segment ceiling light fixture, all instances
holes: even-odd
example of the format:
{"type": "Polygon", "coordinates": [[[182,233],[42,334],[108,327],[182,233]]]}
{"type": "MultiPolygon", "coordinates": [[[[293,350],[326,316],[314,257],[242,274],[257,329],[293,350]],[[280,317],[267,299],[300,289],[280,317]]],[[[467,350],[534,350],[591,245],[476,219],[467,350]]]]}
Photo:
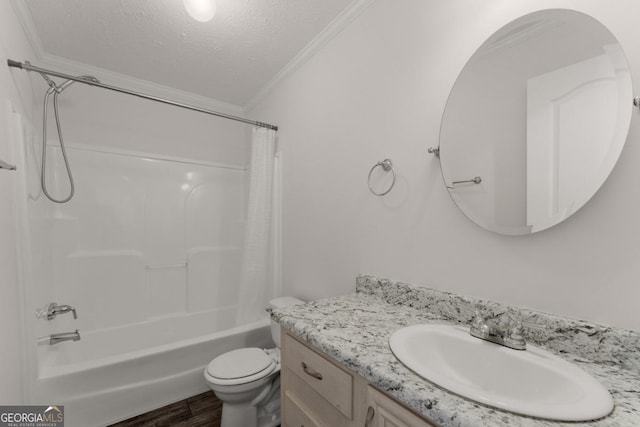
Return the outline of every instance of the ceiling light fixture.
{"type": "Polygon", "coordinates": [[[202,22],[206,22],[210,21],[214,17],[216,10],[216,0],[182,0],[185,8],[191,17],[197,21],[202,22]]]}

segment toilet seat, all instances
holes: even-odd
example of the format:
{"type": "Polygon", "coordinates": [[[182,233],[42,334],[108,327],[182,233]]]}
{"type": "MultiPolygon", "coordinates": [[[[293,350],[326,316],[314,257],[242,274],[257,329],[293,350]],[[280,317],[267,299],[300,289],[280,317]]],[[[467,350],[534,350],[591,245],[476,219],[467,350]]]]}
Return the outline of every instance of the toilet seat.
{"type": "MultiPolygon", "coordinates": [[[[268,349],[252,348],[239,349],[220,355],[210,362],[204,370],[204,378],[208,386],[222,402],[222,408],[221,427],[274,427],[281,424],[280,409],[280,371],[281,367],[280,358],[280,327],[275,321],[271,320],[271,334],[275,348],[268,349]]],[[[269,308],[280,308],[294,304],[302,304],[302,301],[288,298],[270,300],[269,308]]],[[[259,340],[253,338],[250,340],[256,344],[266,337],[261,335],[259,340]]],[[[223,347],[217,351],[224,351],[223,347]]]]}
{"type": "Polygon", "coordinates": [[[217,385],[228,386],[244,384],[259,380],[267,376],[276,370],[278,363],[263,350],[259,348],[242,348],[225,353],[212,360],[208,365],[206,371],[209,381],[217,385]]]}

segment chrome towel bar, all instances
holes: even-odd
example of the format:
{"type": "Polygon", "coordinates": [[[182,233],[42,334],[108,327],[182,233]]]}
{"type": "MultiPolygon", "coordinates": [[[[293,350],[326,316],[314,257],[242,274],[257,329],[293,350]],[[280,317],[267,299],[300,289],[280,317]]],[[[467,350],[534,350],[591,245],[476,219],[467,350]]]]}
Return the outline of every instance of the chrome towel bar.
{"type": "Polygon", "coordinates": [[[479,184],[483,181],[482,180],[480,176],[477,176],[473,178],[468,180],[453,181],[451,185],[446,187],[449,189],[453,189],[456,185],[461,184],[470,183],[479,184]]]}
{"type": "Polygon", "coordinates": [[[452,182],[452,185],[462,184],[465,183],[473,183],[478,184],[482,182],[482,181],[481,177],[477,176],[472,179],[467,180],[455,181],[452,182]]]}

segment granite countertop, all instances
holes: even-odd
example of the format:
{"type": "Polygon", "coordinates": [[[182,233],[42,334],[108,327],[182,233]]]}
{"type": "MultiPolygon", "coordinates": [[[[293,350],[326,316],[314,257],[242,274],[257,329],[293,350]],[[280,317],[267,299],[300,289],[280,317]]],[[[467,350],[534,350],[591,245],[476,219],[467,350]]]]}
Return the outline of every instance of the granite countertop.
{"type": "MultiPolygon", "coordinates": [[[[583,423],[567,423],[542,420],[514,414],[485,406],[446,391],[418,376],[397,360],[388,346],[389,336],[398,329],[409,325],[432,323],[456,323],[443,307],[441,295],[451,303],[451,299],[471,301],[451,294],[439,293],[437,305],[431,299],[425,308],[424,298],[417,296],[421,291],[410,285],[392,283],[361,275],[357,292],[353,294],[325,299],[301,305],[274,310],[271,317],[288,330],[318,350],[330,356],[345,367],[355,372],[438,425],[450,427],[495,426],[570,426],[623,427],[640,426],[640,373],[636,369],[637,359],[619,361],[620,347],[638,344],[636,333],[616,334],[610,349],[605,360],[585,359],[594,350],[568,352],[565,344],[558,345],[559,339],[549,340],[555,345],[534,344],[547,349],[576,364],[599,380],[611,392],[616,406],[610,415],[600,420],[583,423]]],[[[582,335],[589,337],[597,334],[587,325],[580,323],[577,327],[582,335]]],[[[590,342],[570,336],[571,342],[590,347],[590,342]]],[[[571,335],[571,329],[562,324],[556,331],[571,335]]],[[[599,342],[611,341],[609,335],[596,337],[599,342]]]]}

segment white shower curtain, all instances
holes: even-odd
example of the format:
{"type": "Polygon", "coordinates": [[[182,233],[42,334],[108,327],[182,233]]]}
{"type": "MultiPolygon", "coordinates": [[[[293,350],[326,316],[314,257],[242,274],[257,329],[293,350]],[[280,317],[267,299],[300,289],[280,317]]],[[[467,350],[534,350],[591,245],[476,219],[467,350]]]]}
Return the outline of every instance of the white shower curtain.
{"type": "Polygon", "coordinates": [[[276,159],[275,147],[276,131],[264,128],[254,128],[252,141],[247,219],[245,229],[244,246],[237,316],[238,324],[244,324],[264,317],[267,302],[279,292],[279,249],[279,210],[277,205],[279,198],[279,168],[275,165],[276,159]]]}

